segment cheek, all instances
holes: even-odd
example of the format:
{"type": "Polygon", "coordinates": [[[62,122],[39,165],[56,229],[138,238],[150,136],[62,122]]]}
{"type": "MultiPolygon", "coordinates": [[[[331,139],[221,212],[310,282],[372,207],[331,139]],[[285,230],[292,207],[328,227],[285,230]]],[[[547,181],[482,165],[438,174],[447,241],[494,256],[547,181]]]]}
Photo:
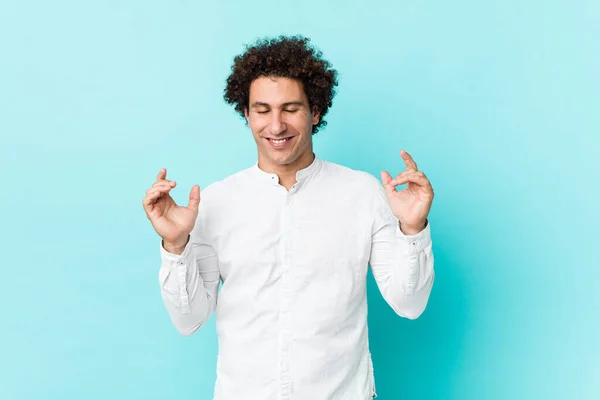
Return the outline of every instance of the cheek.
{"type": "Polygon", "coordinates": [[[312,130],[312,116],[308,115],[298,115],[298,116],[294,118],[293,123],[294,126],[297,131],[300,132],[304,133],[312,130]]]}
{"type": "Polygon", "coordinates": [[[248,126],[252,132],[256,139],[258,139],[260,138],[260,134],[263,130],[265,125],[258,122],[254,121],[248,123],[248,126]]]}

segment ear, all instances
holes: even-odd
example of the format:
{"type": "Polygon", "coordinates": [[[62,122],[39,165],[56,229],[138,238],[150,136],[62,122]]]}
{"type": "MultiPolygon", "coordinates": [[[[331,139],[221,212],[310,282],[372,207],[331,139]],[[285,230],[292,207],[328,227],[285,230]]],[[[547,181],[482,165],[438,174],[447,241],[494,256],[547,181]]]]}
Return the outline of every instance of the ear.
{"type": "Polygon", "coordinates": [[[320,113],[316,106],[314,106],[312,112],[312,124],[315,125],[319,123],[320,117],[320,113]]]}
{"type": "Polygon", "coordinates": [[[248,109],[246,106],[244,109],[244,115],[247,121],[248,121],[249,117],[249,114],[248,109]]]}

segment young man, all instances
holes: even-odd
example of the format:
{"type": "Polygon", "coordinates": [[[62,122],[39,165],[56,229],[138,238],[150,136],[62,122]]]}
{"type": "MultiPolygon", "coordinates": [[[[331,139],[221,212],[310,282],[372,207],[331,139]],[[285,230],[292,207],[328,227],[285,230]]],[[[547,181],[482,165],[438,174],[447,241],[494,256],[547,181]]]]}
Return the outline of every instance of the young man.
{"type": "Polygon", "coordinates": [[[369,263],[381,294],[399,316],[416,319],[426,307],[434,279],[432,246],[427,218],[434,196],[431,184],[408,153],[401,151],[406,169],[393,179],[387,171],[381,171],[382,184],[370,174],[322,160],[313,153],[312,137],[325,122],[324,117],[332,103],[338,75],[304,37],[282,37],[260,41],[235,58],[223,97],[245,118],[257,144],[258,160],[254,165],[203,189],[192,187],[187,207],[176,205],[169,193],[177,183],[166,179],[166,169],[162,169],[143,201],[144,211],[162,240],[160,251],[162,262],[159,277],[164,303],[175,327],[184,335],[191,335],[203,325],[215,309],[219,346],[215,400],[336,400],[365,400],[375,396],[373,367],[368,344],[366,288],[367,270],[369,263]],[[408,184],[406,190],[396,191],[396,185],[408,184]]]}

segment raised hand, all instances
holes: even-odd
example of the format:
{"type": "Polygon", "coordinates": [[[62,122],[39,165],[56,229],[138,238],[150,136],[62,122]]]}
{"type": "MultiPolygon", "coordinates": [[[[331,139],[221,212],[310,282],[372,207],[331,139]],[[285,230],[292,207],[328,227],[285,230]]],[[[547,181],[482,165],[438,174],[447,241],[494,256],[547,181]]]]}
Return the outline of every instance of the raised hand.
{"type": "Polygon", "coordinates": [[[194,226],[198,213],[198,209],[200,201],[200,189],[198,185],[193,186],[190,192],[188,207],[178,206],[170,195],[170,191],[176,186],[176,182],[167,180],[166,177],[167,171],[163,167],[158,174],[155,182],[150,189],[146,191],[146,196],[143,200],[142,203],[147,216],[157,233],[162,237],[165,250],[178,254],[181,254],[187,243],[188,237],[194,226]]]}
{"type": "Polygon", "coordinates": [[[403,159],[407,169],[392,179],[391,175],[385,170],[381,172],[382,182],[386,190],[388,202],[395,216],[399,219],[401,229],[405,234],[410,235],[417,233],[424,229],[434,196],[433,188],[424,173],[418,170],[417,165],[411,156],[403,150],[399,153],[403,159]],[[403,190],[397,191],[395,187],[407,183],[407,188],[403,190]]]}

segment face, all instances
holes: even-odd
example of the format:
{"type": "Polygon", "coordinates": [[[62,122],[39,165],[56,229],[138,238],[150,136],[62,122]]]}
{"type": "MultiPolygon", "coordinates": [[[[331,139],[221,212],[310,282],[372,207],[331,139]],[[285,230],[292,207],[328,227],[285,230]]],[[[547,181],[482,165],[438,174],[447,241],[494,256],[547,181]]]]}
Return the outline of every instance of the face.
{"type": "Polygon", "coordinates": [[[301,82],[290,78],[275,77],[259,77],[253,81],[250,87],[249,108],[245,110],[245,115],[257,145],[259,163],[263,169],[275,170],[282,166],[292,167],[312,161],[312,126],[319,122],[319,114],[315,110],[311,110],[301,82]],[[285,139],[283,142],[272,139],[285,139]]]}

